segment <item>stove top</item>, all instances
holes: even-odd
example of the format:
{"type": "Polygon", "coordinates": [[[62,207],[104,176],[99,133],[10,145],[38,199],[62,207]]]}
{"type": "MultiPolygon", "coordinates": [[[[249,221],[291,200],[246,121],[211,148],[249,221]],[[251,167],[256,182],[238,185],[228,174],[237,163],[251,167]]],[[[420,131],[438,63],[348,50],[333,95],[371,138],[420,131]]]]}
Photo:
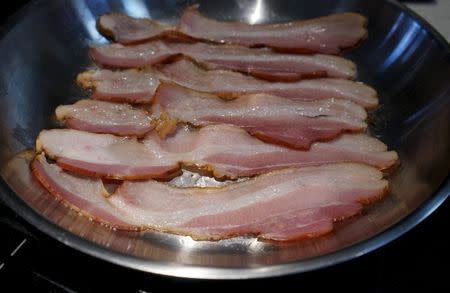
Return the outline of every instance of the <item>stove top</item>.
{"type": "MultiPolygon", "coordinates": [[[[249,287],[255,290],[273,288],[312,288],[316,290],[325,289],[374,292],[401,291],[408,289],[434,291],[449,291],[448,268],[450,261],[450,240],[447,236],[450,220],[450,203],[448,199],[441,207],[422,223],[399,239],[373,252],[348,262],[318,271],[289,276],[257,280],[229,281],[202,281],[167,277],[139,272],[114,265],[79,252],[47,236],[28,224],[7,207],[0,203],[0,235],[5,235],[0,237],[0,292],[21,292],[28,290],[35,292],[103,292],[107,291],[122,292],[155,292],[177,289],[209,290],[217,288],[249,287]]],[[[0,23],[28,0],[17,0],[12,4],[2,7],[0,23]]]]}

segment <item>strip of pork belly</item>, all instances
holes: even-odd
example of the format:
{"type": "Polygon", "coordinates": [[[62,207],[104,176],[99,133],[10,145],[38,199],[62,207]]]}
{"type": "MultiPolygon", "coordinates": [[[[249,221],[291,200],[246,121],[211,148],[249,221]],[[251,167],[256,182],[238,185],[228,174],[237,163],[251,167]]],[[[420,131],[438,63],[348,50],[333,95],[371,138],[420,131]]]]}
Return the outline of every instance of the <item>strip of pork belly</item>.
{"type": "Polygon", "coordinates": [[[46,160],[44,155],[41,154],[36,156],[31,165],[32,173],[45,188],[59,200],[63,202],[67,205],[90,218],[107,224],[118,229],[135,230],[139,228],[130,223],[120,215],[120,211],[111,206],[106,197],[109,195],[100,179],[83,176],[79,176],[65,172],[55,164],[49,164],[46,160]]]}
{"type": "Polygon", "coordinates": [[[318,52],[328,54],[339,54],[345,49],[351,48],[355,46],[367,36],[367,32],[366,28],[367,20],[364,16],[356,13],[342,13],[306,20],[283,23],[271,24],[262,24],[252,25],[244,23],[234,22],[222,22],[207,18],[201,15],[197,10],[198,6],[191,6],[184,11],[179,23],[179,31],[194,38],[209,40],[222,43],[230,43],[239,44],[247,46],[259,46],[263,45],[287,51],[300,52],[305,53],[318,52]]]}
{"type": "Polygon", "coordinates": [[[398,158],[397,153],[393,151],[387,151],[387,146],[377,139],[363,134],[345,134],[332,141],[326,142],[319,142],[312,144],[309,151],[298,150],[276,145],[267,144],[249,135],[241,129],[230,125],[213,125],[203,127],[195,133],[186,128],[180,129],[174,136],[161,140],[157,134],[153,133],[143,141],[149,149],[163,149],[168,150],[172,147],[171,153],[178,153],[180,162],[185,166],[194,165],[201,168],[206,166],[213,170],[214,176],[219,178],[224,177],[231,178],[251,176],[289,167],[300,167],[332,163],[355,162],[371,165],[380,169],[387,169],[393,166],[398,158]]]}
{"type": "Polygon", "coordinates": [[[49,164],[43,159],[36,159],[33,163],[33,173],[50,192],[96,220],[117,228],[134,230],[143,227],[185,235],[191,235],[194,239],[214,240],[243,235],[255,235],[265,239],[283,241],[320,236],[331,231],[335,222],[359,213],[362,207],[360,203],[368,203],[379,199],[385,194],[388,184],[380,172],[371,167],[359,164],[334,164],[312,167],[284,169],[220,188],[179,188],[155,181],[126,181],[107,199],[96,188],[102,188],[100,180],[78,177],[62,171],[58,166],[49,164]],[[92,192],[89,188],[92,184],[96,185],[92,192]]]}
{"type": "MultiPolygon", "coordinates": [[[[374,166],[382,170],[390,169],[398,161],[398,154],[394,151],[387,151],[387,146],[375,138],[362,134],[345,134],[334,140],[329,142],[321,142],[313,143],[309,151],[295,150],[273,145],[269,149],[269,145],[254,139],[250,141],[249,137],[241,136],[240,146],[234,150],[230,149],[219,152],[203,155],[204,165],[214,166],[216,178],[225,175],[226,177],[241,176],[249,176],[289,167],[299,167],[340,162],[356,162],[374,166]]],[[[217,134],[215,143],[224,143],[224,139],[217,134]]]]}
{"type": "Polygon", "coordinates": [[[118,137],[106,134],[96,134],[68,129],[45,130],[40,133],[36,145],[37,152],[44,152],[64,169],[78,173],[116,179],[132,179],[165,178],[180,170],[180,165],[191,166],[209,171],[217,178],[233,178],[251,176],[289,167],[296,167],[341,162],[359,162],[375,166],[381,169],[388,168],[396,162],[397,156],[395,152],[388,152],[385,145],[376,139],[363,135],[344,135],[331,142],[313,144],[308,152],[265,143],[249,135],[245,130],[229,125],[210,125],[197,130],[191,130],[187,127],[180,128],[174,135],[162,140],[154,131],[140,142],[134,139],[118,137]]]}
{"type": "Polygon", "coordinates": [[[78,173],[112,179],[129,179],[164,178],[179,170],[179,164],[175,161],[168,161],[167,158],[160,158],[160,154],[148,148],[134,138],[120,137],[109,134],[101,134],[91,133],[70,129],[55,129],[51,130],[42,130],[36,142],[36,148],[37,152],[44,152],[50,157],[55,159],[60,166],[67,170],[78,173]]]}
{"type": "Polygon", "coordinates": [[[371,108],[376,106],[378,102],[377,94],[375,90],[368,86],[362,83],[348,80],[329,78],[321,78],[297,81],[295,82],[270,82],[262,80],[237,72],[222,70],[205,70],[188,60],[184,58],[160,68],[160,72],[164,75],[164,79],[198,91],[213,93],[223,97],[236,97],[244,94],[261,93],[270,94],[295,100],[301,100],[305,101],[326,99],[333,98],[348,99],[366,108],[371,108]]]}
{"type": "Polygon", "coordinates": [[[203,92],[213,93],[225,98],[234,98],[245,94],[264,93],[292,99],[306,101],[336,98],[350,100],[366,108],[374,108],[378,103],[377,93],[370,87],[362,83],[348,80],[329,78],[321,78],[289,82],[271,82],[259,79],[237,72],[222,70],[205,70],[184,58],[156,70],[148,67],[142,70],[131,69],[122,71],[100,70],[89,70],[78,75],[77,80],[80,86],[93,91],[92,98],[98,99],[139,103],[149,103],[153,96],[161,80],[173,82],[188,88],[203,92]]]}
{"type": "Polygon", "coordinates": [[[356,67],[354,63],[341,57],[319,54],[313,55],[278,54],[267,48],[254,49],[245,47],[225,45],[217,45],[202,43],[182,43],[158,41],[154,41],[142,44],[125,46],[120,44],[111,44],[90,48],[90,54],[95,63],[102,66],[121,68],[141,67],[159,63],[172,57],[181,54],[192,58],[205,65],[210,69],[228,69],[252,74],[262,78],[273,80],[298,80],[303,78],[320,77],[332,77],[352,79],[356,76],[356,67]]]}
{"type": "Polygon", "coordinates": [[[282,170],[260,176],[253,179],[219,188],[207,189],[190,188],[180,189],[153,181],[135,182],[125,182],[109,200],[124,213],[128,212],[128,216],[154,229],[192,236],[197,239],[220,239],[240,235],[262,235],[266,238],[281,240],[288,240],[308,235],[315,236],[314,230],[302,234],[301,229],[322,222],[317,228],[319,235],[324,233],[323,220],[331,224],[336,220],[354,215],[360,211],[359,203],[371,202],[382,197],[387,188],[387,181],[382,179],[382,174],[374,168],[357,164],[333,164],[316,167],[282,170]]]}
{"type": "Polygon", "coordinates": [[[101,33],[117,42],[125,44],[158,38],[173,33],[174,28],[151,20],[150,19],[134,18],[128,16],[120,13],[108,13],[98,18],[97,23],[97,28],[101,33]]]}
{"type": "Polygon", "coordinates": [[[308,149],[313,142],[330,140],[342,133],[347,131],[358,132],[364,130],[366,126],[364,121],[367,116],[366,112],[362,107],[347,100],[332,99],[306,102],[292,100],[264,94],[247,95],[231,101],[227,101],[213,95],[196,92],[173,84],[162,83],[158,89],[154,99],[153,111],[156,116],[160,107],[170,118],[169,122],[174,119],[197,126],[202,126],[221,123],[235,125],[268,142],[273,142],[295,148],[308,149]]]}
{"type": "Polygon", "coordinates": [[[367,33],[366,27],[367,19],[358,13],[342,13],[306,20],[275,24],[261,25],[253,25],[235,22],[222,22],[206,18],[199,13],[195,5],[185,10],[176,29],[147,19],[132,18],[118,13],[107,14],[99,18],[97,25],[100,32],[120,43],[126,44],[158,38],[165,35],[173,35],[184,38],[188,37],[222,43],[230,43],[248,46],[268,46],[281,50],[302,53],[312,53],[317,52],[327,54],[339,54],[344,50],[355,46],[366,37],[367,33]]]}
{"type": "Polygon", "coordinates": [[[147,67],[145,70],[135,70],[135,69],[124,71],[98,70],[91,70],[78,74],[77,79],[77,83],[83,88],[91,90],[93,99],[110,101],[115,102],[144,103],[149,103],[152,99],[156,89],[159,85],[161,76],[158,72],[147,67]]]}
{"type": "Polygon", "coordinates": [[[248,222],[244,221],[240,223],[235,220],[242,221],[242,214],[254,214],[253,207],[245,209],[245,211],[228,212],[217,215],[213,218],[210,216],[205,216],[192,220],[186,226],[193,231],[189,234],[198,235],[202,235],[206,234],[208,236],[196,236],[209,239],[219,239],[226,235],[227,237],[251,234],[259,234],[257,238],[279,241],[288,241],[306,238],[311,238],[321,236],[332,231],[334,222],[348,218],[357,214],[361,211],[361,205],[357,203],[343,204],[345,203],[336,203],[334,204],[326,204],[323,206],[304,209],[297,209],[293,208],[292,211],[284,212],[274,215],[268,215],[262,219],[248,222]]]}
{"type": "Polygon", "coordinates": [[[135,108],[128,104],[120,103],[116,103],[94,100],[80,100],[74,104],[58,106],[55,111],[57,119],[64,122],[70,128],[97,133],[107,133],[124,136],[136,136],[141,137],[146,133],[153,129],[152,121],[148,112],[142,109],[135,108]]]}

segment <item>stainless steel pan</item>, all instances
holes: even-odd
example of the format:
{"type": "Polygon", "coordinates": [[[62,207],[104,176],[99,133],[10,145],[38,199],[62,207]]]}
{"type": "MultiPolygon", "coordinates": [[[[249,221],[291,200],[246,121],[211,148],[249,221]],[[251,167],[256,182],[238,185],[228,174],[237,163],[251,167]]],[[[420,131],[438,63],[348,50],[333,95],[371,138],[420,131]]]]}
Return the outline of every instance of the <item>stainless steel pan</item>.
{"type": "Polygon", "coordinates": [[[3,31],[0,43],[0,95],[2,110],[0,117],[0,160],[2,167],[1,199],[28,221],[49,235],[74,248],[124,266],[154,273],[193,278],[249,278],[297,273],[331,265],[359,256],[377,248],[398,237],[421,221],[442,203],[450,192],[450,181],[448,177],[450,155],[450,46],[426,23],[407,9],[392,1],[327,0],[305,1],[271,0],[239,1],[199,1],[203,14],[220,19],[259,22],[278,22],[323,15],[340,11],[357,11],[369,17],[369,37],[360,47],[346,55],[358,63],[359,79],[375,87],[379,92],[382,104],[371,116],[371,131],[400,153],[401,163],[391,178],[391,191],[387,198],[368,209],[365,215],[338,227],[335,233],[319,239],[277,245],[244,238],[215,242],[194,242],[190,238],[152,232],[132,233],[112,231],[79,216],[54,200],[29,175],[26,155],[12,159],[17,153],[34,147],[35,138],[41,129],[55,127],[51,117],[56,105],[73,102],[86,94],[74,85],[74,75],[92,65],[86,52],[89,45],[106,41],[95,31],[95,17],[109,11],[121,11],[136,16],[145,16],[173,23],[184,8],[193,1],[91,0],[44,0],[33,2],[12,18],[3,31]]]}

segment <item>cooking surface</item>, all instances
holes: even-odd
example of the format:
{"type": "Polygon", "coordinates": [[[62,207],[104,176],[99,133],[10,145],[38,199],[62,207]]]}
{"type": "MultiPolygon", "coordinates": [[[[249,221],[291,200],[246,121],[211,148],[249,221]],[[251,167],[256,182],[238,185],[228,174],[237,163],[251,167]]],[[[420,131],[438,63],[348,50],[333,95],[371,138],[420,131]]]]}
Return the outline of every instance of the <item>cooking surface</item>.
{"type": "MultiPolygon", "coordinates": [[[[119,267],[80,253],[44,235],[19,218],[8,208],[0,205],[0,229],[7,237],[0,243],[0,278],[4,278],[15,288],[27,288],[41,291],[62,292],[95,292],[123,288],[130,292],[152,292],[165,288],[181,289],[188,284],[202,289],[218,285],[212,281],[200,282],[189,280],[181,280],[146,274],[119,267]],[[20,274],[23,281],[18,282],[9,276],[20,274]]],[[[310,273],[273,279],[245,281],[245,284],[250,285],[256,289],[271,286],[283,287],[289,284],[312,286],[318,289],[322,286],[336,288],[342,283],[342,288],[349,288],[349,283],[355,281],[366,288],[371,292],[411,288],[417,289],[421,287],[425,289],[450,287],[446,279],[446,272],[438,266],[450,262],[450,254],[448,250],[450,243],[445,234],[449,224],[450,207],[448,201],[429,218],[396,241],[367,255],[337,266],[310,273]]],[[[230,282],[220,282],[220,286],[233,286],[242,283],[230,282]]]]}

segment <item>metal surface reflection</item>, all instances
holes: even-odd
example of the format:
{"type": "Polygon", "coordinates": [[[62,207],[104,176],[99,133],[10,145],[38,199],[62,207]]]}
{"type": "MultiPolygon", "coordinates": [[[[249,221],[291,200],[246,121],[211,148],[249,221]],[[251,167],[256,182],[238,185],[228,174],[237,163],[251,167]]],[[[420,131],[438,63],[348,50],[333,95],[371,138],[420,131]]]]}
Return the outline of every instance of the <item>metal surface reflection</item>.
{"type": "Polygon", "coordinates": [[[217,278],[247,278],[280,275],[306,271],[338,263],[362,255],[394,239],[413,227],[435,209],[450,193],[448,176],[450,156],[450,46],[426,24],[393,1],[328,0],[304,1],[275,0],[237,1],[222,0],[212,1],[199,1],[201,13],[218,19],[239,20],[262,23],[294,20],[324,15],[339,11],[357,11],[369,17],[369,37],[360,47],[345,55],[358,64],[359,79],[371,85],[379,91],[381,106],[371,114],[372,132],[400,153],[401,164],[390,178],[391,186],[390,194],[382,201],[370,207],[363,216],[338,226],[335,233],[316,239],[291,243],[277,244],[258,241],[252,238],[239,238],[213,242],[197,242],[185,237],[148,231],[140,233],[113,231],[79,216],[54,200],[30,175],[28,165],[30,154],[24,154],[11,160],[17,153],[32,147],[40,129],[55,127],[51,115],[57,105],[70,103],[86,94],[75,85],[73,79],[77,73],[92,65],[87,53],[87,48],[91,42],[104,42],[95,29],[95,18],[110,8],[141,17],[149,16],[173,23],[185,7],[195,1],[122,0],[73,1],[41,0],[29,6],[10,22],[0,42],[0,52],[3,61],[0,70],[0,96],[4,111],[0,117],[1,198],[24,218],[48,234],[68,245],[92,255],[128,267],[155,273],[186,277],[217,278]]]}
{"type": "Polygon", "coordinates": [[[100,35],[96,28],[96,19],[87,5],[87,3],[83,1],[73,1],[71,2],[74,6],[74,10],[83,25],[88,34],[88,41],[96,41],[98,42],[103,39],[104,40],[103,36],[100,35]]]}
{"type": "MultiPolygon", "coordinates": [[[[411,54],[419,47],[425,37],[425,31],[422,35],[420,32],[422,28],[416,23],[412,23],[409,27],[404,33],[401,39],[398,43],[396,47],[390,54],[380,68],[382,70],[386,70],[396,62],[402,62],[402,59],[407,60],[409,59],[411,54]]],[[[391,32],[395,32],[396,28],[397,27],[393,26],[391,32]]],[[[399,18],[400,21],[405,17],[404,14],[399,18]]]]}
{"type": "Polygon", "coordinates": [[[128,1],[124,1],[123,6],[126,14],[127,14],[134,17],[143,18],[151,18],[151,14],[150,16],[149,10],[143,0],[129,0],[128,1]]]}
{"type": "Polygon", "coordinates": [[[264,18],[264,4],[263,0],[256,0],[251,12],[249,13],[248,22],[248,23],[253,24],[255,24],[261,22],[264,18]]]}

